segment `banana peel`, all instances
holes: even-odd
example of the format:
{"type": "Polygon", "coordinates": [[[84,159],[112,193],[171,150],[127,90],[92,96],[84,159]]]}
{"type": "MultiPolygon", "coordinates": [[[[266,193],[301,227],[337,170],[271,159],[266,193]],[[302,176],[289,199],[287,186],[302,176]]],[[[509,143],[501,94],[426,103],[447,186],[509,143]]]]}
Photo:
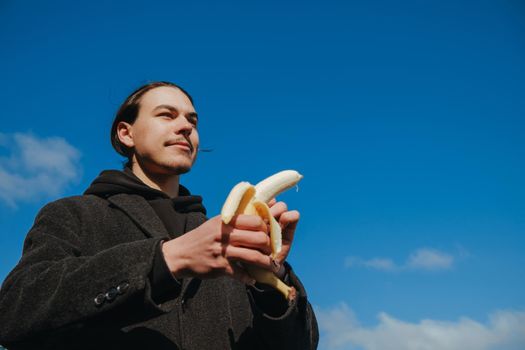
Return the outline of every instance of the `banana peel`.
{"type": "MultiPolygon", "coordinates": [[[[270,230],[271,250],[272,250],[271,257],[276,258],[282,247],[282,233],[280,225],[271,214],[268,202],[279,194],[295,186],[304,177],[296,171],[292,170],[286,170],[275,174],[263,180],[254,186],[247,182],[241,182],[233,187],[223,205],[221,212],[221,216],[222,220],[225,224],[229,224],[234,216],[240,214],[257,215],[265,221],[269,223],[270,230]]],[[[254,265],[244,264],[243,265],[247,272],[258,282],[272,286],[277,290],[290,302],[296,297],[296,289],[287,285],[276,276],[273,272],[254,265]]]]}

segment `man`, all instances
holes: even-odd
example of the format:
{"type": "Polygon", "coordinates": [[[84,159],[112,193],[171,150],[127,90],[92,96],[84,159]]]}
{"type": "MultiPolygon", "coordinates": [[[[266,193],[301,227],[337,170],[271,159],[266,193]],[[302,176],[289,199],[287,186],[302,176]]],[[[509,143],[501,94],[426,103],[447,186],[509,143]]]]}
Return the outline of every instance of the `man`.
{"type": "Polygon", "coordinates": [[[271,210],[283,229],[283,250],[276,260],[269,258],[270,246],[267,226],[258,216],[240,215],[229,225],[223,225],[219,215],[207,220],[201,197],[193,195],[179,183],[180,175],[189,171],[197,156],[199,141],[197,128],[198,118],[190,95],[177,85],[165,81],[144,85],[129,96],[118,111],[111,132],[112,144],[117,151],[129,159],[124,171],[103,171],[83,195],[62,199],[47,205],[40,211],[25,241],[23,255],[19,263],[6,279],[0,291],[0,343],[11,349],[137,349],[141,348],[162,349],[315,349],[319,340],[315,317],[302,285],[286,262],[299,216],[298,211],[288,211],[284,202],[272,203],[271,210]],[[254,264],[273,271],[298,290],[298,296],[290,305],[273,288],[254,282],[239,263],[254,264]]]}

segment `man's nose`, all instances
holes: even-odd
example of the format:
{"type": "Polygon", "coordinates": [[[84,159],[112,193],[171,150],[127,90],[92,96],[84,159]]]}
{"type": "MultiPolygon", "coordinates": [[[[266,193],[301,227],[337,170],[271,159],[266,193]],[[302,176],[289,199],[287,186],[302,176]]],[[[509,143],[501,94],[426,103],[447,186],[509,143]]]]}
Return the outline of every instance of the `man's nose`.
{"type": "Polygon", "coordinates": [[[185,118],[180,118],[180,123],[177,127],[176,133],[187,135],[191,134],[191,133],[193,129],[193,125],[185,118]]]}

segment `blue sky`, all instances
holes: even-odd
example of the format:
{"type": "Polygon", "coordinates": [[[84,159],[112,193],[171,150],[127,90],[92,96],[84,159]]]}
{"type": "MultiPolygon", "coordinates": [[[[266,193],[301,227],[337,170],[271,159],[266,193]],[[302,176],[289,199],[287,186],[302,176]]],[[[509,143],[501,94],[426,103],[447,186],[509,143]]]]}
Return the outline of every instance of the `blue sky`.
{"type": "Polygon", "coordinates": [[[122,160],[111,148],[108,135],[113,115],[124,98],[139,85],[153,80],[169,80],[180,84],[192,94],[200,119],[201,146],[214,151],[201,154],[193,170],[181,180],[195,193],[202,194],[210,215],[217,214],[231,187],[241,180],[255,182],[282,169],[295,169],[305,175],[298,192],[290,191],[281,197],[302,214],[290,260],[308,289],[310,301],[316,308],[322,332],[320,349],[422,349],[497,349],[521,349],[525,347],[525,185],[525,124],[525,5],[518,0],[490,1],[224,1],[220,2],[130,1],[49,2],[8,0],[0,2],[0,76],[1,125],[0,142],[0,281],[20,258],[22,242],[40,207],[51,200],[82,192],[102,169],[119,168],[122,160]]]}

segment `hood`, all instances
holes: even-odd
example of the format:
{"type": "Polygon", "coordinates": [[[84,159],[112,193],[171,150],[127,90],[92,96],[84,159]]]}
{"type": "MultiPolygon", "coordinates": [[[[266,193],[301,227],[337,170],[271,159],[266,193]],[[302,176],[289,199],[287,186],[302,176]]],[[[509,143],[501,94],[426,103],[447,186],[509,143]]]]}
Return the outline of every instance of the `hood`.
{"type": "Polygon", "coordinates": [[[124,171],[114,170],[106,170],[101,172],[99,176],[95,179],[84,193],[86,195],[90,194],[98,196],[102,198],[107,198],[119,194],[134,194],[142,196],[149,201],[161,199],[171,200],[175,209],[180,212],[193,212],[198,211],[206,214],[206,210],[202,204],[202,196],[192,195],[188,189],[179,184],[179,196],[171,199],[167,194],[159,190],[150,187],[141,181],[128,167],[124,171]]]}

